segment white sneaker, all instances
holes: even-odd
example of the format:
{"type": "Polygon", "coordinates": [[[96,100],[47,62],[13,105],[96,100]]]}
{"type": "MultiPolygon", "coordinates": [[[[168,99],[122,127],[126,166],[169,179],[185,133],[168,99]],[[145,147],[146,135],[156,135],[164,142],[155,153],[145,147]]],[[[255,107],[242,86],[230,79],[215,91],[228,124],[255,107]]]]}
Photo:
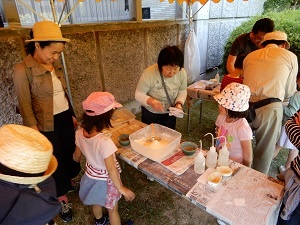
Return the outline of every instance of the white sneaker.
{"type": "Polygon", "coordinates": [[[287,169],[282,165],[280,167],[279,165],[279,169],[278,167],[280,173],[281,173],[287,169]]]}
{"type": "Polygon", "coordinates": [[[147,176],[147,180],[148,180],[153,182],[154,180],[155,179],[151,176],[147,176]]]}

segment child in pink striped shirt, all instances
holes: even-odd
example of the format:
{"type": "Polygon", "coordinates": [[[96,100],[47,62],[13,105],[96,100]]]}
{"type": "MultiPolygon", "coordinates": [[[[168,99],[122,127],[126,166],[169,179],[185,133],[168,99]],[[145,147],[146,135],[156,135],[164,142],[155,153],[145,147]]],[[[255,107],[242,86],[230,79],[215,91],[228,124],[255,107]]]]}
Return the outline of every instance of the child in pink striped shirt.
{"type": "MultiPolygon", "coordinates": [[[[83,115],[82,128],[76,131],[76,149],[72,158],[76,161],[80,161],[82,153],[86,159],[86,170],[81,180],[80,185],[79,196],[82,202],[86,205],[92,205],[95,218],[95,225],[103,225],[108,224],[108,217],[103,215],[102,208],[103,206],[107,209],[109,216],[109,221],[111,225],[120,225],[121,223],[118,211],[118,201],[121,197],[123,195],[127,201],[132,201],[136,195],[130,190],[123,186],[120,177],[121,170],[115,156],[117,148],[111,139],[105,135],[102,131],[106,128],[112,127],[110,120],[115,109],[123,106],[116,102],[114,96],[107,92],[92,92],[82,104],[85,112],[83,115]]],[[[129,224],[133,224],[131,220],[129,224]]]]}

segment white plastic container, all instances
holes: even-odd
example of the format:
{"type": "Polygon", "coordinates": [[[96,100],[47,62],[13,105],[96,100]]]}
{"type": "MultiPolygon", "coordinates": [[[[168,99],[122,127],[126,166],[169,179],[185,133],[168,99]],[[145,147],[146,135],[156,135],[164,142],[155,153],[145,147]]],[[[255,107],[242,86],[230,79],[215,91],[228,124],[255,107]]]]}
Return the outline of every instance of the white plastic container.
{"type": "Polygon", "coordinates": [[[218,157],[218,166],[228,166],[229,164],[228,159],[229,161],[229,152],[226,146],[224,146],[220,149],[218,157]]]}
{"type": "Polygon", "coordinates": [[[220,83],[220,75],[217,73],[215,77],[217,84],[220,83]]]}
{"type": "Polygon", "coordinates": [[[160,140],[151,141],[152,133],[151,126],[149,125],[133,133],[129,137],[130,143],[133,150],[146,157],[154,161],[160,162],[174,150],[180,145],[181,133],[167,127],[158,124],[154,124],[155,136],[160,138],[160,140]]]}
{"type": "Polygon", "coordinates": [[[217,164],[217,155],[216,148],[213,146],[211,146],[209,151],[207,152],[206,159],[206,166],[209,168],[215,168],[217,164]]]}
{"type": "Polygon", "coordinates": [[[194,171],[198,174],[202,174],[205,170],[205,157],[203,155],[202,151],[200,150],[197,154],[194,161],[194,171]]]}

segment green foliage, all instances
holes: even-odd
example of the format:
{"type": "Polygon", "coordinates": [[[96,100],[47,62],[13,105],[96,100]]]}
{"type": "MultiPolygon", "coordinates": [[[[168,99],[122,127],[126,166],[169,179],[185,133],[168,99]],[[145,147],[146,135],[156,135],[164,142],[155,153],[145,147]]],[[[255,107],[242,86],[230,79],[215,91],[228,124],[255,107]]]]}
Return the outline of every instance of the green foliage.
{"type": "Polygon", "coordinates": [[[290,50],[296,54],[299,59],[300,57],[300,23],[298,22],[300,19],[300,10],[286,10],[281,12],[269,12],[263,15],[254,17],[247,21],[243,23],[232,32],[227,41],[224,47],[223,66],[222,68],[225,74],[227,72],[226,67],[226,63],[232,43],[240,34],[246,33],[251,31],[254,24],[258,19],[265,18],[267,17],[273,20],[275,25],[275,30],[284,31],[287,35],[291,46],[290,50]]]}
{"type": "Polygon", "coordinates": [[[266,12],[275,11],[279,12],[280,11],[286,10],[291,8],[291,6],[296,2],[293,0],[267,0],[264,4],[264,13],[266,12]]]}

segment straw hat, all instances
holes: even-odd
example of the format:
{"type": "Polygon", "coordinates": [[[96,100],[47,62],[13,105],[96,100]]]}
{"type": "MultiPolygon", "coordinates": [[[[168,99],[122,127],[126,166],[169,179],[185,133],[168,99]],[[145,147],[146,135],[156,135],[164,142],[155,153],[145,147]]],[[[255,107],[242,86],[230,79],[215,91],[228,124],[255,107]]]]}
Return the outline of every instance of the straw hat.
{"type": "Polygon", "coordinates": [[[286,43],[285,49],[289,49],[290,48],[290,44],[287,40],[287,34],[285,32],[279,31],[275,31],[273,32],[267,33],[264,37],[263,41],[261,43],[262,46],[265,41],[274,40],[283,41],[287,42],[286,43]]]}
{"type": "Polygon", "coordinates": [[[233,82],[229,84],[222,90],[220,94],[215,95],[214,98],[219,104],[225,108],[233,111],[240,112],[246,111],[249,107],[249,100],[251,92],[249,87],[245,85],[238,83],[233,82]]]}
{"type": "Polygon", "coordinates": [[[116,102],[114,97],[111,93],[107,92],[94,92],[90,94],[87,99],[83,101],[82,105],[85,112],[88,116],[95,116],[100,115],[114,108],[119,108],[123,106],[120,103],[116,102]]]}
{"type": "Polygon", "coordinates": [[[0,128],[0,179],[3,180],[14,183],[23,184],[37,184],[43,181],[53,174],[57,167],[57,159],[52,155],[53,149],[52,145],[48,140],[48,139],[39,132],[31,128],[20,125],[11,124],[9,125],[5,125],[0,128]]]}
{"type": "Polygon", "coordinates": [[[25,42],[42,41],[55,41],[70,42],[70,39],[64,38],[62,36],[61,30],[57,24],[51,21],[40,21],[42,22],[37,22],[34,24],[32,29],[33,33],[33,39],[27,40],[25,40],[25,42]]]}

